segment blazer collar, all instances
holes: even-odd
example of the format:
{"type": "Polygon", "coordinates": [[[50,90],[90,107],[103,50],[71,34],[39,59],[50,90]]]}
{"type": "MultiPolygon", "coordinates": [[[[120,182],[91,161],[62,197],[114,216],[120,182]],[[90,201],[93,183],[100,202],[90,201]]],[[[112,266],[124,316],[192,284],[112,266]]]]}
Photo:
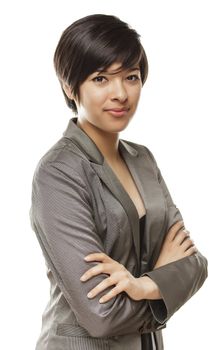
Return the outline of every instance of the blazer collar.
{"type": "MultiPolygon", "coordinates": [[[[76,123],[77,123],[78,117],[74,117],[70,119],[67,127],[63,134],[63,136],[68,138],[70,139],[85,153],[89,160],[95,163],[100,164],[102,165],[104,161],[104,158],[102,154],[94,142],[85,131],[80,128],[76,123]]],[[[119,147],[122,152],[126,151],[131,156],[135,157],[138,155],[138,151],[133,147],[120,138],[119,140],[119,147]]]]}

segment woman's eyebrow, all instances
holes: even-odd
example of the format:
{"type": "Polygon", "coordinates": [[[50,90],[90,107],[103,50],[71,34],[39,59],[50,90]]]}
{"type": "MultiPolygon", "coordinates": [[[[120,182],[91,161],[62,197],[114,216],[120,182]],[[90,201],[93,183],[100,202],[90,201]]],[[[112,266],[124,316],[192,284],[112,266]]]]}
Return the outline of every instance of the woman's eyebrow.
{"type": "Polygon", "coordinates": [[[129,73],[130,71],[139,70],[140,72],[140,68],[138,67],[132,67],[134,68],[130,68],[128,69],[129,73]]]}
{"type": "Polygon", "coordinates": [[[121,69],[115,72],[110,72],[103,70],[99,70],[97,71],[98,75],[102,74],[106,73],[105,74],[109,75],[113,75],[118,73],[124,70],[128,72],[134,71],[136,70],[140,71],[140,68],[138,67],[132,67],[134,68],[122,69],[121,69]]]}

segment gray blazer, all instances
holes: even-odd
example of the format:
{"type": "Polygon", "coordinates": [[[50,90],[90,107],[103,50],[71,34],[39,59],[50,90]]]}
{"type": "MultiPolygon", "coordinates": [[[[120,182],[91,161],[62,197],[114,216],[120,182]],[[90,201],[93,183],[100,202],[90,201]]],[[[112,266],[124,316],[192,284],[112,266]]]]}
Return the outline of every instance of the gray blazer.
{"type": "Polygon", "coordinates": [[[77,117],[69,119],[68,126],[61,139],[56,142],[40,160],[35,170],[32,187],[32,204],[30,210],[30,219],[44,255],[47,267],[47,275],[50,281],[50,298],[42,317],[42,329],[35,350],[90,350],[106,349],[117,350],[141,350],[141,335],[150,333],[155,343],[154,347],[158,350],[163,350],[162,330],[170,318],[203,284],[207,276],[207,260],[200,252],[159,268],[152,271],[160,251],[164,237],[172,225],[182,218],[180,211],[173,202],[153,155],[148,148],[142,145],[119,139],[119,150],[129,169],[143,199],[146,208],[145,237],[143,244],[140,248],[139,225],[139,217],[135,206],[129,196],[95,144],[89,136],[76,125],[77,117]],[[84,257],[93,252],[104,252],[115,260],[121,263],[136,277],[147,275],[153,279],[159,286],[163,299],[152,301],[148,300],[134,301],[124,292],[102,305],[98,301],[111,287],[92,299],[87,299],[87,293],[108,276],[102,273],[85,282],[80,282],[80,276],[97,262],[84,262],[84,257]]]}

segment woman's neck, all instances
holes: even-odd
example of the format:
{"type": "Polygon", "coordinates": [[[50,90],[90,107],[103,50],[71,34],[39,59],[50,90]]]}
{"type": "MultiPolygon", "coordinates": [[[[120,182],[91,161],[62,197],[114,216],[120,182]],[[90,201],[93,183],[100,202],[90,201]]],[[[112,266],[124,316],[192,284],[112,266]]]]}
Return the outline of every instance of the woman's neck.
{"type": "Polygon", "coordinates": [[[81,128],[93,141],[96,145],[104,157],[108,162],[113,164],[119,161],[120,159],[120,155],[118,150],[119,138],[119,133],[109,133],[97,128],[86,120],[87,121],[83,120],[83,121],[78,118],[77,122],[77,126],[81,128]]]}

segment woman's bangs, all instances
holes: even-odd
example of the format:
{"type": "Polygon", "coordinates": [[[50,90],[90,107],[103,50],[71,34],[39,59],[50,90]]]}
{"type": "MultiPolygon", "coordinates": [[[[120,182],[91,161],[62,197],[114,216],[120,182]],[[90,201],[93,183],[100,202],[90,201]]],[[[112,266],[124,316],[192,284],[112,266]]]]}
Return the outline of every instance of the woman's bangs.
{"type": "Polygon", "coordinates": [[[111,65],[117,62],[117,63],[121,63],[121,67],[120,65],[119,70],[120,71],[124,69],[128,69],[133,67],[140,62],[142,53],[140,49],[141,48],[133,49],[129,47],[127,49],[123,48],[123,50],[119,50],[119,48],[114,48],[110,50],[107,50],[107,48],[103,51],[101,53],[100,57],[98,57],[98,53],[97,51],[96,59],[94,67],[96,66],[95,70],[98,71],[104,71],[108,69],[111,65]]]}

